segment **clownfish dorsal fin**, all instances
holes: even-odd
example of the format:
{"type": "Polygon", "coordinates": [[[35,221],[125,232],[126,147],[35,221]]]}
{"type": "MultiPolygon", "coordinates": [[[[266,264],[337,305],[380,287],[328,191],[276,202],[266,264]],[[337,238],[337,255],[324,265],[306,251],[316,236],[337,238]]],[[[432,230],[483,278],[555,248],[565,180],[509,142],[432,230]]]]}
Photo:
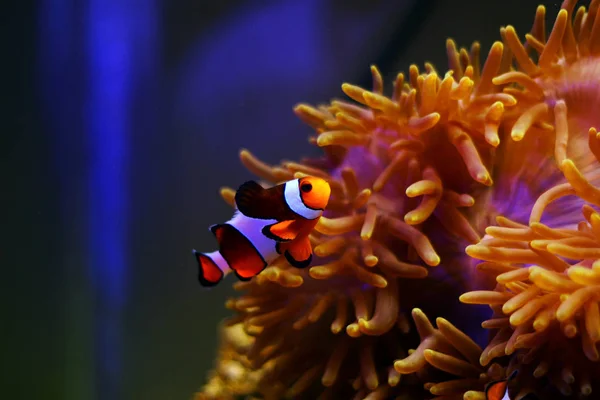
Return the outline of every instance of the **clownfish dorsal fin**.
{"type": "Polygon", "coordinates": [[[235,202],[238,209],[241,213],[247,216],[253,213],[260,200],[264,197],[264,193],[265,189],[259,184],[255,181],[247,181],[240,186],[237,191],[235,195],[235,202]]]}
{"type": "Polygon", "coordinates": [[[248,181],[241,185],[238,189],[235,196],[235,202],[238,209],[242,214],[250,218],[261,219],[273,219],[278,221],[282,221],[286,219],[293,219],[293,212],[287,208],[284,199],[284,185],[280,185],[267,189],[264,188],[255,181],[248,181]]]}
{"type": "Polygon", "coordinates": [[[285,220],[271,225],[267,225],[262,229],[262,233],[267,237],[278,242],[286,242],[294,240],[298,235],[300,231],[301,226],[294,220],[285,220]]]}

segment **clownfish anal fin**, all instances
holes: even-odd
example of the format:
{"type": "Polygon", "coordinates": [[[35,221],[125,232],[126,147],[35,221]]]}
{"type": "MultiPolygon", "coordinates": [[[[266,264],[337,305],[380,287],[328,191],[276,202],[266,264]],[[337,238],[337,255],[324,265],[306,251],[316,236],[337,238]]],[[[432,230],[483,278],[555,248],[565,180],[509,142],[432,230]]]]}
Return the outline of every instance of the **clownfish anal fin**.
{"type": "Polygon", "coordinates": [[[266,189],[254,181],[248,181],[241,185],[238,189],[235,196],[235,203],[239,211],[244,215],[251,218],[260,219],[274,219],[280,221],[284,219],[286,215],[285,204],[283,197],[283,186],[281,185],[266,189]]]}
{"type": "Polygon", "coordinates": [[[312,261],[312,247],[308,236],[299,238],[295,241],[286,246],[285,249],[284,254],[289,264],[297,268],[305,268],[309,266],[312,261]]]}
{"type": "Polygon", "coordinates": [[[267,238],[274,240],[278,242],[288,242],[294,240],[298,236],[299,232],[299,224],[294,220],[286,220],[280,222],[263,227],[262,232],[267,238]]]}
{"type": "Polygon", "coordinates": [[[214,260],[206,254],[198,252],[194,250],[193,253],[198,263],[199,270],[198,275],[198,279],[201,285],[205,287],[211,287],[216,285],[222,280],[224,275],[222,270],[218,267],[214,260]]]}

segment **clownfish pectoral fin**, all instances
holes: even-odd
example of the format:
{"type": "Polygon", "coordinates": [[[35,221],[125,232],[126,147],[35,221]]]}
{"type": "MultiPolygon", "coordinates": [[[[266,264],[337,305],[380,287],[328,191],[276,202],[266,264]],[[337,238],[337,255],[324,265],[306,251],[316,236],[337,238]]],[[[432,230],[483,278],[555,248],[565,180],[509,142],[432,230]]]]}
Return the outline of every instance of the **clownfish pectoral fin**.
{"type": "Polygon", "coordinates": [[[508,377],[504,379],[491,382],[485,387],[486,400],[504,400],[509,399],[508,390],[508,382],[516,376],[517,372],[515,369],[508,377]]]}
{"type": "Polygon", "coordinates": [[[224,275],[223,271],[219,268],[217,264],[210,255],[203,253],[194,250],[193,253],[198,263],[199,271],[198,275],[198,279],[201,285],[207,287],[215,286],[217,284],[222,280],[224,275]]]}
{"type": "Polygon", "coordinates": [[[240,280],[246,281],[258,274],[267,266],[267,263],[262,255],[253,244],[246,236],[233,226],[229,224],[219,224],[212,230],[219,244],[220,249],[220,253],[230,268],[240,280]]]}
{"type": "Polygon", "coordinates": [[[312,260],[312,247],[308,236],[304,236],[289,244],[286,248],[284,254],[288,262],[293,266],[297,268],[305,268],[309,266],[312,260]]]}
{"type": "Polygon", "coordinates": [[[294,220],[286,220],[274,224],[263,226],[262,233],[268,238],[274,240],[278,242],[288,242],[294,240],[298,236],[300,228],[299,224],[294,220]]]}

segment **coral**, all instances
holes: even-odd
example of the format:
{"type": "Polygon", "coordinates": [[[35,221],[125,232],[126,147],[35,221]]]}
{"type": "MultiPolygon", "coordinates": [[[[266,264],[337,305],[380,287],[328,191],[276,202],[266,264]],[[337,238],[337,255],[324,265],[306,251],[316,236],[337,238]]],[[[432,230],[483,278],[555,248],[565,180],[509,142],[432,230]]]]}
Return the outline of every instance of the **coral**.
{"type": "MultiPolygon", "coordinates": [[[[599,1],[592,1],[588,12],[582,6],[573,14],[576,1],[566,0],[547,39],[545,33],[545,7],[537,8],[533,27],[524,45],[511,25],[501,29],[501,41],[493,43],[484,64],[480,60],[480,45],[459,50],[451,39],[446,44],[450,70],[441,75],[428,63],[422,73],[414,64],[407,75],[398,74],[390,97],[385,96],[383,79],[376,67],[371,67],[373,82],[371,91],[345,83],[341,89],[354,102],[338,100],[316,107],[300,103],[294,112],[316,132],[309,140],[324,150],[324,158],[268,166],[243,149],[241,162],[268,186],[308,174],[328,179],[332,188],[331,202],[310,238],[316,256],[310,269],[299,270],[278,259],[251,281],[234,285],[241,295],[226,304],[235,313],[224,332],[239,332],[241,338],[225,340],[216,371],[197,399],[256,394],[266,399],[295,398],[419,399],[436,396],[442,399],[483,399],[484,384],[519,369],[513,388],[518,400],[530,392],[544,397],[556,389],[564,395],[590,395],[593,381],[600,377],[597,342],[600,338],[598,237],[600,216],[592,206],[600,206],[598,162],[600,114],[594,111],[600,104],[600,34],[599,1]],[[491,305],[493,316],[482,323],[493,334],[483,351],[460,328],[472,335],[485,317],[457,300],[463,303],[491,305]],[[436,316],[437,330],[424,315],[436,316]]],[[[225,187],[220,194],[233,206],[234,190],[225,187]]]]}

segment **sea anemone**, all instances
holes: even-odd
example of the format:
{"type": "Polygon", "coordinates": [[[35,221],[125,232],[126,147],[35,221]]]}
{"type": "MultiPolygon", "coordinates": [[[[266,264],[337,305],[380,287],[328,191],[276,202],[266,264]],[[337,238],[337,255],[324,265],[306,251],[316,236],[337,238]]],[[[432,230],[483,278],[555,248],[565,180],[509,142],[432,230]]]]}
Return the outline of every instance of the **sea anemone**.
{"type": "Polygon", "coordinates": [[[219,330],[220,336],[220,347],[218,357],[218,364],[214,371],[211,372],[207,382],[202,389],[194,398],[194,400],[205,400],[218,398],[223,400],[234,399],[241,396],[247,397],[252,395],[255,391],[259,381],[264,373],[264,369],[256,369],[252,367],[248,359],[244,354],[251,345],[253,338],[245,333],[241,323],[226,325],[221,326],[219,330]]]}
{"type": "MultiPolygon", "coordinates": [[[[512,367],[532,371],[520,380],[522,390],[540,393],[542,385],[531,381],[531,376],[546,379],[565,396],[573,394],[588,396],[592,393],[593,382],[600,376],[600,358],[598,347],[600,340],[600,214],[591,206],[586,204],[582,208],[584,219],[572,228],[547,226],[539,221],[550,201],[570,195],[583,196],[593,201],[594,206],[600,205],[600,197],[591,199],[589,190],[599,191],[582,177],[578,176],[579,183],[586,182],[585,194],[569,183],[553,187],[540,197],[534,206],[528,226],[504,219],[504,226],[487,228],[490,238],[484,238],[478,245],[467,247],[467,254],[486,261],[478,265],[479,270],[494,275],[498,284],[494,291],[473,291],[460,296],[464,303],[489,304],[494,312],[493,318],[482,323],[483,327],[494,330],[493,338],[481,355],[481,365],[488,365],[492,359],[510,356],[512,367]]],[[[566,158],[562,166],[568,178],[571,161],[566,158]]],[[[596,132],[590,129],[590,140],[596,140],[596,132]]]]}
{"type": "MultiPolygon", "coordinates": [[[[481,363],[486,366],[493,359],[508,356],[510,364],[529,373],[519,373],[518,380],[521,395],[531,391],[542,396],[557,395],[551,391],[557,389],[564,396],[574,395],[589,396],[592,390],[592,381],[600,376],[597,342],[600,337],[600,325],[596,322],[600,288],[592,267],[598,243],[592,226],[598,215],[592,206],[600,205],[597,188],[599,144],[596,129],[600,122],[593,109],[600,105],[597,94],[600,80],[597,57],[600,40],[600,19],[595,20],[599,3],[592,2],[589,13],[580,8],[572,21],[570,16],[576,1],[564,1],[547,43],[539,33],[537,37],[527,36],[528,44],[539,52],[537,64],[532,61],[510,27],[502,30],[505,41],[514,53],[519,70],[508,72],[494,79],[495,83],[511,82],[517,85],[503,89],[517,99],[516,109],[526,110],[511,118],[508,114],[503,122],[512,139],[511,150],[516,150],[517,157],[546,160],[541,164],[535,163],[536,171],[521,162],[521,173],[506,174],[507,163],[499,164],[498,175],[509,175],[512,182],[508,185],[515,193],[526,194],[499,212],[505,215],[497,217],[498,226],[488,227],[484,238],[476,245],[467,247],[466,251],[471,257],[486,261],[478,265],[478,269],[496,276],[497,286],[494,291],[474,291],[461,296],[462,302],[491,305],[495,316],[482,324],[496,333],[482,354],[481,363]],[[534,141],[518,146],[533,122],[545,125],[546,133],[538,132],[534,141]],[[530,202],[532,190],[542,191],[534,202],[530,202]],[[534,381],[531,377],[548,379],[549,385],[534,381]],[[582,206],[585,220],[581,221],[579,210],[582,206]],[[523,211],[530,215],[524,219],[523,211]]],[[[540,6],[535,21],[543,21],[544,12],[540,6]]],[[[492,204],[503,203],[492,199],[492,204]]]]}
{"type": "MultiPolygon", "coordinates": [[[[235,284],[242,296],[227,303],[236,314],[226,323],[248,337],[244,347],[225,342],[217,370],[199,398],[214,398],[232,370],[222,367],[224,361],[235,361],[248,377],[237,392],[256,393],[264,398],[424,398],[428,397],[480,399],[486,383],[519,368],[514,387],[519,398],[530,392],[544,395],[544,390],[558,389],[563,395],[591,393],[591,382],[599,377],[597,344],[600,334],[598,307],[600,270],[593,263],[600,253],[595,229],[600,229],[600,215],[589,205],[583,207],[585,222],[579,223],[582,203],[600,206],[597,166],[600,144],[596,131],[600,72],[596,59],[600,51],[600,9],[596,1],[572,14],[576,1],[566,0],[547,39],[545,35],[545,7],[538,7],[532,31],[523,46],[513,27],[501,28],[502,42],[494,42],[483,65],[478,42],[469,49],[458,49],[451,39],[446,44],[450,70],[441,76],[429,63],[422,74],[413,64],[407,77],[398,74],[390,97],[385,96],[382,77],[377,68],[372,66],[373,85],[371,91],[345,83],[341,89],[355,103],[338,100],[317,107],[301,104],[295,107],[296,114],[316,131],[310,141],[323,149],[324,158],[268,166],[243,149],[240,160],[268,186],[308,174],[328,179],[332,188],[331,202],[310,238],[316,256],[310,268],[301,271],[278,259],[251,281],[235,284]],[[472,335],[484,317],[456,300],[463,292],[462,302],[491,305],[494,316],[482,324],[496,333],[483,351],[459,327],[472,335]],[[570,350],[557,355],[564,366],[547,357],[561,345],[570,350]],[[543,385],[535,377],[547,375],[552,385],[543,385]],[[437,330],[424,315],[436,316],[437,330]],[[477,259],[486,261],[473,269],[477,259]]],[[[225,188],[220,193],[233,206],[234,190],[225,188]]]]}
{"type": "Polygon", "coordinates": [[[412,372],[419,372],[421,380],[425,381],[424,387],[437,399],[464,398],[470,400],[485,399],[484,389],[487,384],[493,381],[501,379],[507,375],[505,369],[495,362],[488,367],[483,367],[479,362],[482,352],[481,348],[468,336],[444,318],[436,318],[437,330],[430,322],[423,312],[419,309],[413,309],[412,314],[415,325],[420,337],[420,344],[409,356],[402,360],[397,360],[394,366],[404,374],[412,372]]]}
{"type": "Polygon", "coordinates": [[[547,377],[554,386],[565,396],[574,393],[589,396],[592,390],[592,378],[600,376],[598,344],[600,340],[600,214],[588,204],[583,206],[584,219],[574,228],[551,228],[539,222],[540,213],[553,196],[578,193],[574,188],[563,185],[551,189],[539,199],[534,208],[529,225],[523,225],[508,221],[503,227],[489,227],[489,236],[475,246],[467,248],[468,253],[486,261],[478,265],[479,270],[495,275],[498,285],[494,291],[475,291],[464,294],[461,298],[463,302],[490,305],[494,312],[492,319],[485,321],[483,327],[494,330],[495,334],[481,356],[481,364],[486,365],[495,358],[509,356],[516,369],[525,364],[535,378],[547,377]]]}
{"type": "MultiPolygon", "coordinates": [[[[395,97],[388,99],[382,95],[383,85],[378,69],[372,68],[374,87],[372,92],[348,85],[342,87],[355,101],[360,95],[365,107],[339,101],[318,109],[303,105],[296,107],[297,113],[317,130],[316,144],[326,148],[328,168],[309,161],[301,163],[283,162],[281,166],[272,167],[262,163],[245,150],[241,152],[242,162],[259,177],[273,184],[306,174],[327,178],[332,187],[332,197],[325,217],[321,219],[311,238],[317,258],[308,272],[290,268],[283,259],[277,261],[253,281],[237,287],[248,292],[252,304],[262,301],[263,306],[239,307],[237,302],[230,302],[257,338],[249,357],[258,365],[274,359],[272,355],[256,358],[280,336],[284,336],[281,347],[294,369],[288,374],[282,374],[283,366],[275,366],[279,378],[286,378],[281,386],[287,388],[321,375],[321,384],[327,387],[358,377],[352,386],[356,390],[383,396],[388,390],[379,381],[384,377],[388,386],[395,386],[400,373],[411,374],[416,371],[403,371],[399,362],[393,369],[394,360],[404,358],[409,347],[400,346],[394,353],[387,342],[393,342],[410,330],[404,312],[419,302],[424,309],[433,309],[436,315],[450,313],[446,304],[439,304],[426,288],[455,297],[469,285],[460,272],[457,259],[465,243],[476,243],[480,237],[460,209],[473,206],[474,198],[461,192],[481,183],[488,185],[492,182],[475,144],[464,131],[453,123],[461,113],[472,116],[473,124],[484,117],[476,113],[495,103],[493,96],[472,106],[467,100],[476,82],[481,82],[466,58],[464,76],[461,65],[456,65],[457,82],[449,72],[443,80],[431,70],[424,81],[414,66],[410,71],[419,90],[403,83],[401,74],[397,79],[395,97]],[[430,277],[426,266],[438,266],[440,259],[427,232],[432,232],[446,254],[453,254],[448,263],[440,265],[442,272],[430,277]],[[445,152],[459,161],[452,172],[439,162],[438,152],[445,152]],[[420,286],[406,280],[424,279],[420,286]],[[342,363],[359,367],[340,369],[342,363]],[[348,362],[357,354],[358,362],[348,362]],[[336,336],[343,330],[346,338],[336,336]]],[[[231,203],[233,190],[223,189],[223,196],[231,203]]],[[[276,377],[268,376],[271,390],[276,377]]],[[[449,47],[459,60],[459,52],[449,47]]]]}

